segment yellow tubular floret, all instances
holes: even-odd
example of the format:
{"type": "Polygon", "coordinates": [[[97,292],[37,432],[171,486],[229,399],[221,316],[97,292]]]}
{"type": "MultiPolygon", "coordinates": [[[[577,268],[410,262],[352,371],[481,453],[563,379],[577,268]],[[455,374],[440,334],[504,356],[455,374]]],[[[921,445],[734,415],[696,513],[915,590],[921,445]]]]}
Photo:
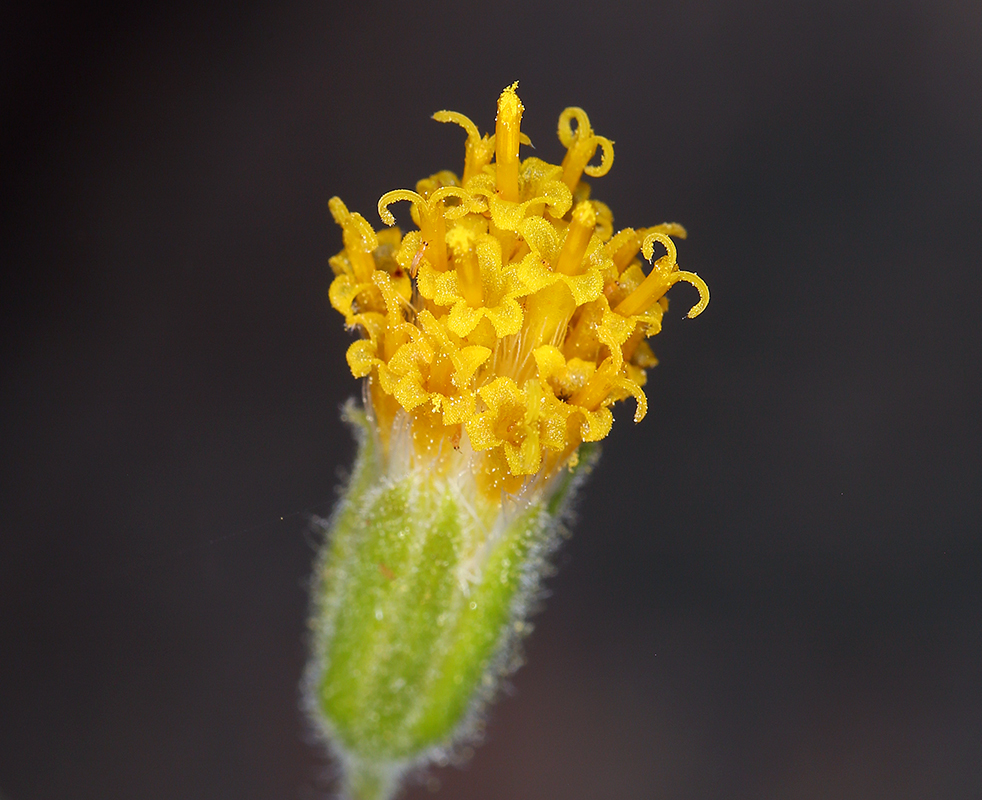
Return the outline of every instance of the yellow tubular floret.
{"type": "Polygon", "coordinates": [[[686,314],[690,319],[698,316],[709,303],[709,292],[708,287],[703,280],[693,273],[678,270],[676,259],[677,252],[674,243],[667,235],[657,232],[652,232],[647,235],[642,245],[642,253],[649,261],[653,256],[653,244],[657,241],[665,246],[667,254],[654,263],[651,271],[642,284],[616,307],[614,311],[624,316],[633,316],[646,310],[664,295],[671,286],[680,281],[690,282],[700,293],[700,301],[686,314]]]}
{"type": "Polygon", "coordinates": [[[378,214],[386,225],[393,225],[396,221],[387,206],[402,200],[410,201],[416,214],[417,221],[425,243],[430,250],[427,256],[436,270],[441,271],[447,268],[446,247],[446,230],[445,219],[457,219],[468,211],[467,203],[470,198],[466,192],[456,187],[444,187],[435,191],[427,199],[415,192],[403,189],[390,191],[381,197],[378,204],[378,214]],[[459,205],[450,209],[440,209],[440,202],[448,197],[457,197],[460,201],[459,205]]]}
{"type": "Polygon", "coordinates": [[[698,316],[709,301],[708,287],[696,274],[679,270],[674,238],[685,238],[685,228],[674,223],[614,232],[612,211],[579,179],[603,175],[613,163],[612,142],[595,134],[583,109],[567,108],[560,117],[558,131],[567,152],[561,166],[533,157],[519,161],[519,145],[528,141],[520,129],[523,108],[515,84],[500,95],[494,135],[483,134],[468,117],[446,110],[433,115],[437,121],[457,124],[467,132],[463,178],[442,170],[418,182],[416,191],[400,189],[383,194],[377,207],[384,224],[394,226],[391,204],[407,200],[417,229],[403,234],[395,226],[377,233],[364,218],[333,197],[328,207],[343,231],[344,250],[329,261],[335,274],[329,301],[363,337],[351,345],[346,356],[353,376],[367,379],[366,390],[384,447],[412,447],[398,458],[416,460],[435,471],[456,469],[473,476],[480,492],[489,497],[550,479],[564,465],[576,463],[579,444],[604,439],[614,422],[610,406],[634,396],[637,422],[646,414],[645,369],[657,363],[645,339],[660,332],[668,289],[683,280],[697,288],[700,298],[687,316],[698,316]],[[665,254],[654,261],[654,245],[664,246],[665,254]],[[645,275],[640,258],[653,262],[645,275]],[[600,164],[589,166],[600,149],[600,164]]]}
{"type": "Polygon", "coordinates": [[[520,124],[524,107],[516,93],[517,82],[502,92],[499,98],[495,137],[496,179],[497,189],[502,199],[513,202],[519,201],[519,187],[518,180],[519,164],[520,124]]]}
{"type": "Polygon", "coordinates": [[[583,258],[597,222],[596,215],[593,204],[588,200],[580,203],[574,208],[563,247],[555,266],[555,271],[569,275],[580,274],[583,258]]]}
{"type": "Polygon", "coordinates": [[[355,278],[360,282],[368,281],[374,269],[374,262],[370,253],[378,247],[378,241],[375,233],[368,222],[358,213],[351,214],[339,197],[333,197],[329,202],[329,209],[336,222],[342,227],[344,244],[353,269],[355,278]]]}
{"type": "Polygon", "coordinates": [[[475,249],[465,242],[455,241],[452,245],[453,258],[456,270],[458,288],[461,295],[471,307],[476,308],[482,306],[483,295],[478,257],[475,249]]]}
{"type": "Polygon", "coordinates": [[[439,122],[450,122],[460,125],[467,133],[467,138],[465,142],[465,165],[462,180],[464,186],[474,176],[480,174],[484,167],[489,164],[495,149],[493,138],[486,135],[482,137],[476,125],[466,116],[457,112],[449,111],[438,111],[432,117],[439,122]]]}
{"type": "Polygon", "coordinates": [[[595,135],[586,112],[579,107],[569,107],[560,115],[558,132],[561,143],[569,149],[563,163],[563,180],[572,190],[576,187],[583,172],[592,177],[601,177],[609,171],[613,162],[613,142],[606,138],[595,135]],[[587,166],[599,146],[602,151],[601,164],[596,166],[587,166]],[[575,131],[570,124],[574,119],[577,123],[575,131]]]}

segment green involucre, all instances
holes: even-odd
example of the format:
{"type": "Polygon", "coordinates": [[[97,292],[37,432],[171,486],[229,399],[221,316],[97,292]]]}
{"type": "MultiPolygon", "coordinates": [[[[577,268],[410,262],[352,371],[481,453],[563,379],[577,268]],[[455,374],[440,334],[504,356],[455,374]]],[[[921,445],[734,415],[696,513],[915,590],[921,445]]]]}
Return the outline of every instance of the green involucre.
{"type": "Polygon", "coordinates": [[[362,781],[386,783],[391,772],[446,751],[473,731],[480,709],[491,697],[499,677],[508,671],[515,642],[528,627],[523,621],[546,565],[545,558],[557,538],[558,524],[591,457],[583,458],[576,473],[567,471],[556,477],[550,490],[520,504],[511,501],[488,517],[486,501],[462,496],[460,488],[422,468],[391,477],[362,412],[349,407],[348,414],[359,430],[360,447],[355,471],[330,525],[325,549],[320,557],[314,585],[313,654],[307,677],[307,704],[312,717],[329,738],[349,772],[358,771],[362,781]]]}

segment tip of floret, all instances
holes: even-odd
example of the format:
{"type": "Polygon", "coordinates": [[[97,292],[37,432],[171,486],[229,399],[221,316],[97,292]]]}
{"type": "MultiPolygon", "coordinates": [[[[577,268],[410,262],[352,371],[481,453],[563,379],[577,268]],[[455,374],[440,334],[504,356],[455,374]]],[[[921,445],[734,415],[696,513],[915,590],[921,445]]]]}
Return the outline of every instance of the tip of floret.
{"type": "Polygon", "coordinates": [[[508,115],[520,114],[524,112],[524,107],[520,99],[517,94],[517,88],[520,82],[516,81],[504,88],[499,97],[498,104],[498,114],[504,113],[508,115]]]}

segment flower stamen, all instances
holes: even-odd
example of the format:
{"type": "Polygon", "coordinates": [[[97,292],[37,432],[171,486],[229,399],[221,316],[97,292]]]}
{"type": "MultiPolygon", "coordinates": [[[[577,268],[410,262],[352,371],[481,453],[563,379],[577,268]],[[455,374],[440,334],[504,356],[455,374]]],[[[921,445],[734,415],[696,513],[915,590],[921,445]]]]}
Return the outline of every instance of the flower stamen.
{"type": "Polygon", "coordinates": [[[596,225],[596,215],[593,203],[589,201],[582,201],[574,208],[564,244],[556,263],[555,271],[569,275],[579,274],[582,270],[582,261],[596,225]]]}
{"type": "Polygon", "coordinates": [[[456,239],[452,245],[452,253],[456,272],[458,287],[462,296],[472,308],[480,308],[483,303],[483,293],[480,270],[477,253],[474,249],[456,239]]]}
{"type": "Polygon", "coordinates": [[[519,168],[520,123],[524,108],[516,93],[517,82],[503,90],[499,98],[495,137],[496,187],[502,199],[511,202],[518,202],[520,198],[518,178],[519,168]]]}

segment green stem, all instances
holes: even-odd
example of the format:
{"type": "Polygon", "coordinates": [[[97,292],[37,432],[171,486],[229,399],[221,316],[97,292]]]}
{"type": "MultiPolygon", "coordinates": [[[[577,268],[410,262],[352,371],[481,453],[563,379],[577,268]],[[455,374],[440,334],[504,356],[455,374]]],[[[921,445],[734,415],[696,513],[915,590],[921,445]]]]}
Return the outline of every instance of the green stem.
{"type": "Polygon", "coordinates": [[[391,800],[396,794],[399,788],[399,779],[402,771],[401,767],[396,767],[387,764],[383,765],[363,762],[351,761],[346,764],[344,772],[344,784],[342,794],[343,800],[391,800]]]}

